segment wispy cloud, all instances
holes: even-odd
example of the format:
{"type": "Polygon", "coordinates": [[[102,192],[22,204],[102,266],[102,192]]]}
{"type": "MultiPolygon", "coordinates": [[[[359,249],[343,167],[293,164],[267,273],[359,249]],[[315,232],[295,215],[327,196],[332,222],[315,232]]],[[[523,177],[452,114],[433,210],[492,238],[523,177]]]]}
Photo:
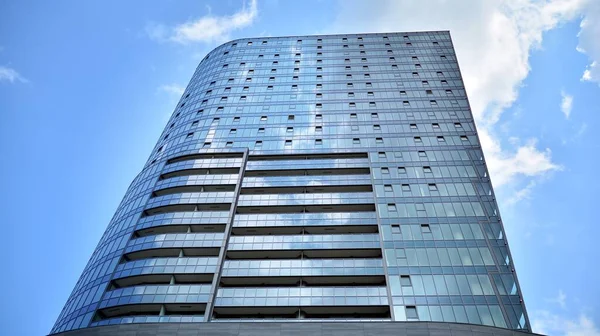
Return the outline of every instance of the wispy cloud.
{"type": "Polygon", "coordinates": [[[588,316],[581,313],[577,319],[571,319],[546,311],[538,311],[533,314],[532,319],[532,328],[534,332],[542,334],[551,335],[578,336],[600,336],[600,330],[588,316]]]}
{"type": "Polygon", "coordinates": [[[147,25],[146,30],[147,35],[151,38],[160,41],[170,41],[182,44],[186,44],[198,42],[222,42],[230,39],[231,32],[250,26],[254,22],[258,15],[257,0],[250,0],[249,4],[244,3],[243,7],[237,12],[228,16],[216,16],[211,14],[210,7],[208,7],[209,13],[206,15],[190,21],[170,27],[163,24],[151,23],[147,25]]]}
{"type": "Polygon", "coordinates": [[[567,297],[565,293],[561,290],[560,289],[556,297],[554,298],[547,299],[546,301],[553,303],[557,303],[562,309],[565,309],[566,307],[566,303],[567,297]]]}
{"type": "Polygon", "coordinates": [[[29,81],[21,75],[15,70],[11,68],[3,66],[0,66],[0,81],[8,81],[12,83],[17,82],[27,83],[29,81]]]}
{"type": "Polygon", "coordinates": [[[568,94],[563,91],[561,91],[561,96],[562,98],[560,107],[563,114],[564,114],[566,119],[569,119],[572,109],[573,100],[573,96],[568,94]]]}
{"type": "Polygon", "coordinates": [[[158,88],[160,91],[167,92],[167,93],[175,95],[179,97],[180,96],[184,93],[185,89],[185,88],[179,85],[175,84],[166,84],[168,85],[163,85],[158,88]]]}
{"type": "Polygon", "coordinates": [[[590,63],[585,69],[581,78],[582,81],[593,81],[600,84],[600,39],[597,37],[600,36],[600,2],[598,1],[587,0],[586,3],[585,9],[582,13],[583,15],[583,19],[580,24],[579,41],[577,49],[578,51],[587,55],[590,59],[590,63]]]}

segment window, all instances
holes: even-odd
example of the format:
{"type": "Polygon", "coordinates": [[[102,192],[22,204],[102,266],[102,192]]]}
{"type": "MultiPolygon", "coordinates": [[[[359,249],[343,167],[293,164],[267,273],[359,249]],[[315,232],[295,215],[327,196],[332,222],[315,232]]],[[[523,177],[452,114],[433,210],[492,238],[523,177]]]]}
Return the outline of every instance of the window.
{"type": "Polygon", "coordinates": [[[244,62],[242,62],[238,65],[240,66],[244,66],[247,64],[244,62]]]}
{"type": "MultiPolygon", "coordinates": [[[[276,73],[277,69],[271,69],[271,73],[276,73]]],[[[249,72],[250,74],[250,71],[249,72]]]]}
{"type": "Polygon", "coordinates": [[[391,68],[395,70],[398,69],[398,65],[394,64],[390,67],[393,67],[391,68]]]}
{"type": "Polygon", "coordinates": [[[323,40],[319,38],[318,40],[317,38],[317,43],[321,43],[322,41],[323,40]]]}
{"type": "Polygon", "coordinates": [[[462,128],[462,124],[460,123],[454,123],[455,128],[462,128]]]}
{"type": "Polygon", "coordinates": [[[250,41],[246,43],[248,44],[246,45],[251,46],[252,44],[252,42],[250,41]]]}
{"type": "Polygon", "coordinates": [[[285,147],[291,147],[292,145],[292,140],[285,140],[285,147]]]}
{"type": "Polygon", "coordinates": [[[385,167],[382,167],[381,169],[381,173],[384,174],[389,174],[390,172],[389,173],[389,168],[385,167]]]}
{"type": "MultiPolygon", "coordinates": [[[[269,81],[274,81],[275,79],[275,77],[269,77],[269,81]]],[[[294,76],[293,79],[298,79],[298,76],[294,76]]]]}
{"type": "Polygon", "coordinates": [[[317,114],[316,116],[315,114],[315,119],[318,120],[322,120],[322,115],[321,114],[317,114]]]}
{"type": "MultiPolygon", "coordinates": [[[[214,118],[212,122],[213,125],[218,124],[220,120],[220,118],[216,117],[218,118],[214,118]]],[[[197,126],[198,121],[195,121],[195,122],[197,126]]],[[[194,124],[191,125],[194,126],[194,124]]]]}
{"type": "Polygon", "coordinates": [[[367,88],[371,88],[372,87],[372,83],[370,82],[366,82],[365,85],[367,88]]]}
{"type": "Polygon", "coordinates": [[[468,137],[466,136],[460,136],[461,141],[469,141],[468,137]]]}
{"type": "Polygon", "coordinates": [[[316,88],[318,89],[322,89],[322,84],[316,84],[316,88]]]}
{"type": "Polygon", "coordinates": [[[351,113],[350,116],[351,119],[356,119],[357,118],[357,114],[355,113],[351,113]]]}
{"type": "Polygon", "coordinates": [[[412,286],[411,280],[409,275],[401,275],[400,278],[400,282],[401,286],[405,287],[412,286]]]}
{"type": "Polygon", "coordinates": [[[264,133],[265,132],[265,128],[259,128],[258,131],[258,133],[264,133]]]}
{"type": "Polygon", "coordinates": [[[391,185],[387,184],[389,185],[384,185],[384,191],[387,192],[393,192],[393,190],[392,185],[391,185]]]}
{"type": "Polygon", "coordinates": [[[374,102],[369,102],[369,107],[376,107],[376,103],[374,102]]]}
{"type": "Polygon", "coordinates": [[[234,79],[233,78],[229,78],[228,81],[228,83],[233,83],[234,81],[234,79]]]}
{"type": "Polygon", "coordinates": [[[389,57],[389,61],[395,61],[395,57],[389,57]]]}
{"type": "Polygon", "coordinates": [[[316,139],[315,141],[315,145],[322,145],[322,139],[316,139]]]}
{"type": "Polygon", "coordinates": [[[407,44],[406,42],[406,46],[412,46],[412,43],[408,42],[407,44]]]}
{"type": "Polygon", "coordinates": [[[297,90],[298,89],[298,85],[292,85],[292,90],[297,90]]]}
{"type": "Polygon", "coordinates": [[[249,91],[249,87],[248,86],[244,86],[243,89],[244,92],[249,91]]]}
{"type": "Polygon", "coordinates": [[[436,184],[435,183],[432,183],[428,184],[428,187],[430,191],[437,191],[438,189],[436,184]]]}
{"type": "Polygon", "coordinates": [[[370,78],[370,74],[364,74],[364,78],[370,78]]]}
{"type": "Polygon", "coordinates": [[[358,138],[353,138],[353,144],[360,144],[360,139],[358,138]]]}
{"type": "Polygon", "coordinates": [[[274,54],[275,59],[276,58],[280,56],[279,54],[274,54]]]}
{"type": "Polygon", "coordinates": [[[261,116],[260,119],[262,121],[266,121],[267,120],[267,116],[261,116]]]}
{"type": "Polygon", "coordinates": [[[437,76],[442,77],[443,75],[444,77],[443,72],[436,72],[437,76]]]}
{"type": "Polygon", "coordinates": [[[422,224],[420,225],[422,233],[431,233],[431,229],[429,224],[422,224]]]}
{"type": "Polygon", "coordinates": [[[350,63],[350,59],[346,58],[344,61],[347,63],[350,63]]]}
{"type": "Polygon", "coordinates": [[[443,85],[447,85],[448,83],[446,80],[442,80],[441,83],[443,85]]]}
{"type": "Polygon", "coordinates": [[[386,158],[386,153],[384,152],[378,152],[378,157],[381,158],[386,158]]]}
{"type": "Polygon", "coordinates": [[[403,101],[403,106],[410,106],[410,105],[409,101],[403,101]]]}
{"type": "MultiPolygon", "coordinates": [[[[367,58],[361,58],[361,62],[367,62],[367,58]]],[[[365,52],[360,52],[363,53],[365,52]]]]}
{"type": "Polygon", "coordinates": [[[343,38],[342,41],[345,42],[349,40],[347,38],[343,38]]]}
{"type": "Polygon", "coordinates": [[[392,203],[388,203],[390,204],[387,204],[387,210],[389,211],[393,211],[393,212],[397,211],[396,206],[396,205],[392,203]]]}
{"type": "Polygon", "coordinates": [[[400,91],[400,95],[407,95],[406,91],[400,91]]]}
{"type": "Polygon", "coordinates": [[[406,174],[406,168],[404,167],[398,167],[398,174],[406,174]]]}
{"type": "Polygon", "coordinates": [[[377,119],[378,117],[378,113],[371,113],[371,118],[373,119],[377,119]]]}
{"type": "MultiPolygon", "coordinates": [[[[240,101],[245,101],[247,98],[247,96],[241,96],[240,99],[240,101]]],[[[226,100],[226,97],[225,98],[226,100]]]]}
{"type": "Polygon", "coordinates": [[[349,92],[348,95],[349,98],[351,98],[355,97],[355,94],[353,92],[349,92]]]}
{"type": "Polygon", "coordinates": [[[428,81],[422,81],[422,85],[425,86],[429,86],[429,85],[428,81]]]}
{"type": "Polygon", "coordinates": [[[316,93],[315,97],[318,99],[321,99],[322,97],[322,93],[316,93]]]}
{"type": "Polygon", "coordinates": [[[381,126],[379,125],[373,125],[373,130],[379,131],[381,130],[381,126]]]}
{"type": "Polygon", "coordinates": [[[288,120],[294,120],[295,118],[295,116],[293,115],[288,115],[288,120]]]}
{"type": "Polygon", "coordinates": [[[383,138],[376,138],[376,143],[379,144],[383,144],[383,138]]]}
{"type": "Polygon", "coordinates": [[[422,141],[421,137],[414,137],[414,142],[417,143],[421,143],[422,141]]]}
{"type": "Polygon", "coordinates": [[[354,87],[353,86],[353,83],[347,83],[347,87],[350,88],[354,87]]]}
{"type": "Polygon", "coordinates": [[[412,76],[415,77],[419,77],[419,76],[418,72],[412,72],[412,76]]]}
{"type": "Polygon", "coordinates": [[[417,129],[417,124],[410,124],[410,129],[417,129]]]}
{"type": "Polygon", "coordinates": [[[201,114],[205,111],[202,109],[201,109],[197,111],[197,114],[201,114]]]}
{"type": "Polygon", "coordinates": [[[446,90],[445,89],[446,95],[450,96],[454,94],[453,93],[452,90],[446,90]]]}
{"type": "Polygon", "coordinates": [[[418,156],[421,157],[427,157],[427,155],[426,151],[418,151],[418,156]]]}
{"type": "Polygon", "coordinates": [[[233,146],[233,142],[226,142],[226,145],[224,146],[228,147],[232,147],[233,146]]]}
{"type": "Polygon", "coordinates": [[[352,75],[350,74],[346,74],[346,78],[352,78],[352,75]]]}
{"type": "Polygon", "coordinates": [[[438,105],[436,100],[430,100],[430,105],[433,106],[437,106],[438,105]]]}
{"type": "Polygon", "coordinates": [[[424,173],[432,173],[432,170],[430,166],[424,166],[423,169],[424,173]]]}
{"type": "Polygon", "coordinates": [[[438,123],[432,123],[432,128],[435,129],[440,129],[440,127],[438,123]]]}
{"type": "Polygon", "coordinates": [[[445,138],[442,136],[438,136],[437,139],[438,142],[445,142],[445,138]]]}
{"type": "Polygon", "coordinates": [[[434,41],[433,44],[434,45],[439,45],[439,43],[434,41]]]}
{"type": "Polygon", "coordinates": [[[252,78],[248,77],[248,79],[247,77],[245,81],[247,82],[251,82],[252,80],[252,78]]]}
{"type": "Polygon", "coordinates": [[[316,126],[315,128],[315,132],[322,132],[322,126],[316,126]]]}
{"type": "Polygon", "coordinates": [[[228,133],[232,134],[236,134],[237,133],[237,129],[230,129],[230,132],[228,133]]]}
{"type": "Polygon", "coordinates": [[[206,142],[203,144],[203,148],[209,148],[211,146],[211,142],[206,142]]]}
{"type": "Polygon", "coordinates": [[[374,96],[374,92],[367,92],[367,96],[373,97],[374,96]]]}
{"type": "Polygon", "coordinates": [[[316,71],[320,72],[324,69],[322,67],[318,67],[317,66],[316,71]]]}
{"type": "Polygon", "coordinates": [[[267,86],[267,90],[272,90],[275,88],[272,86],[267,86]]]}
{"type": "MultiPolygon", "coordinates": [[[[198,125],[199,123],[199,121],[197,120],[195,121],[193,121],[191,125],[191,127],[194,127],[198,125]]],[[[218,118],[214,118],[217,120],[218,122],[218,118]]],[[[213,124],[214,122],[216,120],[213,120],[213,124]]]]}
{"type": "MultiPolygon", "coordinates": [[[[322,103],[317,103],[316,106],[317,109],[322,108],[322,103]]],[[[319,97],[318,97],[316,98],[321,98],[319,97]]]]}
{"type": "Polygon", "coordinates": [[[420,69],[421,68],[421,64],[415,64],[415,68],[420,69]]]}
{"type": "Polygon", "coordinates": [[[190,138],[193,137],[194,133],[195,132],[191,132],[187,134],[186,138],[190,138]]]}
{"type": "Polygon", "coordinates": [[[410,185],[408,184],[403,184],[401,185],[402,191],[409,191],[407,192],[411,191],[410,185]]]}
{"type": "Polygon", "coordinates": [[[343,48],[348,48],[348,45],[343,45],[343,48]]]}
{"type": "Polygon", "coordinates": [[[262,141],[256,141],[255,144],[255,148],[259,148],[262,147],[262,141]]]}

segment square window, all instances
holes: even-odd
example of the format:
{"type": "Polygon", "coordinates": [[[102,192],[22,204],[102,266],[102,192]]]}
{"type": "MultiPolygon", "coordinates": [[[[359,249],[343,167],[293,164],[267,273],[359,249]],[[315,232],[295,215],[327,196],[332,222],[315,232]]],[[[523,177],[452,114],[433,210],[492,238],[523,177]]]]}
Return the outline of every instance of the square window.
{"type": "Polygon", "coordinates": [[[426,151],[418,151],[418,156],[421,157],[427,157],[427,155],[426,151]]]}
{"type": "Polygon", "coordinates": [[[403,184],[401,185],[402,191],[411,191],[410,185],[408,184],[403,184]]]}
{"type": "Polygon", "coordinates": [[[318,99],[322,98],[322,93],[316,93],[315,97],[318,99]]]}
{"type": "Polygon", "coordinates": [[[352,113],[351,115],[350,113],[350,118],[355,119],[357,118],[357,114],[356,113],[352,113]]]}
{"type": "Polygon", "coordinates": [[[295,118],[295,116],[293,115],[288,115],[288,120],[294,120],[295,118]]]}
{"type": "Polygon", "coordinates": [[[436,72],[437,76],[442,77],[443,76],[443,72],[437,72],[437,74],[436,72]]]}
{"type": "Polygon", "coordinates": [[[417,143],[421,143],[422,141],[421,137],[414,137],[414,142],[417,143]]]}
{"type": "Polygon", "coordinates": [[[436,184],[428,184],[428,187],[430,191],[437,191],[438,189],[436,184]]]}
{"type": "Polygon", "coordinates": [[[367,88],[371,88],[372,87],[372,83],[370,82],[366,82],[365,85],[367,88]]]}
{"type": "Polygon", "coordinates": [[[265,132],[265,128],[259,128],[258,131],[258,133],[264,133],[265,132]]]}
{"type": "Polygon", "coordinates": [[[203,144],[203,148],[207,148],[211,146],[211,142],[206,142],[203,144]]]}
{"type": "Polygon", "coordinates": [[[262,147],[262,141],[256,141],[255,144],[255,148],[260,147],[262,147]]]}
{"type": "Polygon", "coordinates": [[[369,102],[369,107],[376,107],[376,103],[374,102],[369,102]]]}
{"type": "Polygon", "coordinates": [[[291,133],[293,133],[293,129],[294,131],[293,127],[287,127],[286,130],[286,132],[291,133]]]}
{"type": "Polygon", "coordinates": [[[383,144],[383,138],[376,138],[376,143],[381,144],[383,144]]]}
{"type": "Polygon", "coordinates": [[[466,136],[460,136],[461,141],[469,141],[468,137],[466,136]]]}
{"type": "Polygon", "coordinates": [[[408,101],[403,101],[403,106],[410,106],[410,102],[408,101]]]}
{"type": "Polygon", "coordinates": [[[298,89],[298,85],[292,85],[292,90],[297,90],[298,89]]]}
{"type": "Polygon", "coordinates": [[[381,173],[384,174],[389,174],[390,172],[389,173],[389,168],[385,167],[382,167],[381,169],[381,173]]]}
{"type": "MultiPolygon", "coordinates": [[[[199,121],[195,121],[193,122],[192,122],[191,126],[194,127],[198,125],[199,123],[199,121]]],[[[216,118],[213,120],[213,124],[216,119],[218,122],[218,118],[216,118]]]]}
{"type": "Polygon", "coordinates": [[[419,77],[419,76],[418,72],[412,72],[412,76],[415,77],[419,77]]]}
{"type": "Polygon", "coordinates": [[[455,128],[462,128],[462,124],[460,123],[454,123],[455,128]]]}
{"type": "Polygon", "coordinates": [[[393,190],[392,185],[391,185],[387,184],[389,185],[384,185],[384,191],[387,192],[393,192],[393,190]]]}
{"type": "Polygon", "coordinates": [[[315,145],[322,145],[322,139],[316,139],[315,141],[315,145]]]}
{"type": "Polygon", "coordinates": [[[422,81],[422,85],[425,86],[429,86],[429,85],[428,81],[422,81]]]}
{"type": "Polygon", "coordinates": [[[432,173],[432,170],[430,166],[424,166],[423,169],[424,173],[432,173]]]}
{"type": "Polygon", "coordinates": [[[353,92],[349,92],[348,95],[349,98],[354,97],[355,97],[355,94],[353,92]]]}
{"type": "Polygon", "coordinates": [[[359,126],[357,125],[351,125],[351,130],[354,131],[359,131],[359,126]]]}
{"type": "Polygon", "coordinates": [[[361,58],[361,62],[367,62],[367,58],[361,58]]]}
{"type": "Polygon", "coordinates": [[[191,132],[187,134],[186,138],[190,138],[193,137],[194,133],[195,132],[191,132]]]}
{"type": "Polygon", "coordinates": [[[406,174],[406,168],[404,167],[398,167],[398,174],[406,174]]]}
{"type": "Polygon", "coordinates": [[[364,74],[364,78],[370,78],[370,74],[364,74]]]}
{"type": "MultiPolygon", "coordinates": [[[[317,109],[322,108],[322,103],[317,103],[316,106],[317,109]]],[[[319,97],[318,97],[316,98],[321,98],[319,97]]]]}
{"type": "Polygon", "coordinates": [[[410,128],[413,129],[417,129],[417,124],[410,124],[410,128]]]}
{"type": "Polygon", "coordinates": [[[441,83],[443,85],[447,85],[448,83],[446,80],[442,80],[441,83]]]}
{"type": "Polygon", "coordinates": [[[315,132],[322,132],[322,126],[315,126],[315,132]]]}
{"type": "Polygon", "coordinates": [[[367,92],[367,96],[373,97],[374,96],[374,92],[367,92]]]}
{"type": "Polygon", "coordinates": [[[353,138],[353,144],[360,144],[360,139],[358,138],[353,138]]]}
{"type": "Polygon", "coordinates": [[[347,87],[350,88],[354,87],[353,86],[353,83],[347,83],[347,87]]]}
{"type": "Polygon", "coordinates": [[[438,123],[432,123],[432,128],[435,129],[440,129],[440,127],[438,123]]]}
{"type": "Polygon", "coordinates": [[[377,131],[381,130],[381,126],[379,125],[373,125],[373,130],[377,130],[377,131]]]}
{"type": "Polygon", "coordinates": [[[262,121],[266,121],[268,117],[266,116],[261,116],[260,119],[262,121]]]}
{"type": "Polygon", "coordinates": [[[421,65],[419,64],[415,64],[415,68],[416,68],[420,69],[421,67],[421,65]]]}
{"type": "Polygon", "coordinates": [[[322,87],[322,84],[316,84],[316,88],[319,89],[323,88],[322,87]]]}
{"type": "Polygon", "coordinates": [[[411,280],[409,275],[401,275],[400,278],[400,282],[401,286],[406,287],[412,286],[411,280]]]}
{"type": "Polygon", "coordinates": [[[438,142],[445,142],[445,138],[442,136],[438,136],[437,139],[438,142]]]}
{"type": "Polygon", "coordinates": [[[377,119],[378,117],[378,113],[371,113],[371,118],[373,119],[377,119]]]}
{"type": "Polygon", "coordinates": [[[378,152],[378,157],[381,158],[386,158],[386,153],[384,152],[378,152]]]}
{"type": "Polygon", "coordinates": [[[226,147],[232,147],[233,146],[233,142],[226,142],[226,147]]]}
{"type": "Polygon", "coordinates": [[[393,211],[393,212],[397,211],[396,205],[392,203],[389,203],[387,206],[387,210],[389,211],[393,211]]]}
{"type": "Polygon", "coordinates": [[[237,129],[230,129],[230,134],[236,134],[237,133],[237,129]]]}
{"type": "Polygon", "coordinates": [[[320,120],[322,119],[322,115],[321,114],[317,114],[316,116],[315,114],[315,119],[320,120]]]}
{"type": "Polygon", "coordinates": [[[292,145],[292,140],[285,140],[285,146],[288,147],[292,145]]]}
{"type": "Polygon", "coordinates": [[[437,106],[437,101],[435,100],[430,100],[430,105],[433,106],[437,106]]]}

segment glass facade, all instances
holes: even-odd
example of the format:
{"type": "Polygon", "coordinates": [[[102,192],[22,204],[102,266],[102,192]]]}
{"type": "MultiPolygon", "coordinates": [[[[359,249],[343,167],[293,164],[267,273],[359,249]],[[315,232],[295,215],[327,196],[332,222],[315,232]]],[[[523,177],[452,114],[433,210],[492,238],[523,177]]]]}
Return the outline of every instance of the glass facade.
{"type": "Polygon", "coordinates": [[[231,41],[214,49],[200,63],[141,173],[133,181],[50,333],[111,324],[165,322],[280,321],[431,321],[477,324],[524,331],[531,331],[449,32],[445,31],[400,33],[256,38],[231,41]]]}

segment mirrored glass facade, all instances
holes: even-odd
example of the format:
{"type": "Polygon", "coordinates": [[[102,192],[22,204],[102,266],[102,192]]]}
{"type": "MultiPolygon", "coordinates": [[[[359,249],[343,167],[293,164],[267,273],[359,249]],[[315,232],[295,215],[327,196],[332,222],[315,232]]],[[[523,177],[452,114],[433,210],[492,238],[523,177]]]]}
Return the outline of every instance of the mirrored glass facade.
{"type": "Polygon", "coordinates": [[[141,173],[133,181],[50,333],[112,324],[182,322],[263,321],[430,321],[475,324],[530,332],[529,323],[450,35],[447,31],[256,38],[231,41],[214,49],[200,63],[141,173]]]}

